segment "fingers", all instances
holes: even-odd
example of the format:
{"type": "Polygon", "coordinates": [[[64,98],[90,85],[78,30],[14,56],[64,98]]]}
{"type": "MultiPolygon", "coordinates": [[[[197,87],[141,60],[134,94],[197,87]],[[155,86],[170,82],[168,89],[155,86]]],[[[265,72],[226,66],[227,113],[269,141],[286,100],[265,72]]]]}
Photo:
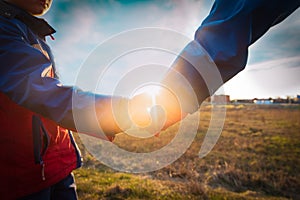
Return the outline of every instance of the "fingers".
{"type": "Polygon", "coordinates": [[[155,94],[143,93],[135,96],[130,100],[129,107],[129,115],[132,121],[134,126],[140,129],[149,132],[152,136],[166,129],[170,126],[176,123],[185,117],[187,115],[182,112],[179,101],[173,93],[165,88],[161,87],[159,91],[155,94]]]}

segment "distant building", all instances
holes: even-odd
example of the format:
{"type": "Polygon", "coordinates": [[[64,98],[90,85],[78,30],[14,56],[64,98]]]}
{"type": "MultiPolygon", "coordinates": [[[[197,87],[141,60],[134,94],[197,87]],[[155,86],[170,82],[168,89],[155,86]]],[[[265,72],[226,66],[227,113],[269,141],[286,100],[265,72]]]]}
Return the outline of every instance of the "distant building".
{"type": "Polygon", "coordinates": [[[209,102],[220,104],[222,103],[245,104],[257,104],[261,105],[261,104],[265,105],[276,104],[300,104],[300,95],[295,95],[297,96],[293,98],[289,96],[286,97],[288,98],[279,98],[281,97],[275,98],[263,98],[245,99],[235,99],[231,101],[230,100],[230,96],[228,95],[214,95],[214,96],[207,98],[206,101],[209,102]]]}
{"type": "Polygon", "coordinates": [[[288,101],[290,100],[281,98],[277,98],[273,100],[273,103],[280,104],[285,104],[290,102],[288,101]]]}
{"type": "Polygon", "coordinates": [[[252,104],[253,103],[253,99],[236,99],[232,101],[232,103],[241,104],[252,104]]]}
{"type": "Polygon", "coordinates": [[[300,101],[300,95],[296,95],[296,97],[294,99],[294,103],[298,103],[299,105],[300,101]]]}
{"type": "Polygon", "coordinates": [[[275,101],[271,98],[267,99],[254,99],[253,102],[255,104],[273,104],[274,102],[275,101]]]}
{"type": "Polygon", "coordinates": [[[212,103],[220,104],[224,103],[228,104],[226,103],[230,103],[230,96],[228,95],[213,95],[210,100],[212,103]]]}

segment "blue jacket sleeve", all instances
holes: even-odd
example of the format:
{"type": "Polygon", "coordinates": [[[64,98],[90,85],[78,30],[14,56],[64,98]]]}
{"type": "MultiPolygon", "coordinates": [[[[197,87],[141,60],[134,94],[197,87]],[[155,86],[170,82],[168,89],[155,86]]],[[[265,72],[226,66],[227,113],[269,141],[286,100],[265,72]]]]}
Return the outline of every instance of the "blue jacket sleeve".
{"type": "Polygon", "coordinates": [[[243,69],[247,63],[248,47],[255,42],[261,37],[273,26],[284,20],[288,16],[298,8],[300,4],[300,0],[289,0],[285,1],[279,0],[216,0],[209,14],[195,33],[195,40],[201,44],[206,50],[218,67],[223,78],[224,82],[228,80],[243,69]]]}
{"type": "Polygon", "coordinates": [[[0,70],[0,91],[8,96],[14,102],[28,109],[54,121],[60,125],[66,128],[86,133],[96,134],[96,133],[112,135],[120,131],[120,125],[115,122],[112,115],[111,104],[112,99],[116,101],[117,108],[123,111],[126,107],[124,98],[107,96],[94,94],[89,92],[85,92],[75,87],[67,87],[62,85],[58,79],[44,76],[44,72],[48,70],[52,63],[42,52],[32,46],[28,41],[26,29],[21,27],[23,24],[7,20],[5,23],[0,23],[0,61],[1,65],[0,70]]]}
{"type": "Polygon", "coordinates": [[[298,8],[300,4],[300,0],[288,0],[286,1],[278,0],[216,0],[209,14],[195,33],[195,39],[185,47],[173,64],[170,73],[168,73],[164,81],[168,87],[177,92],[183,106],[183,110],[190,113],[196,111],[203,100],[210,96],[223,84],[245,68],[247,61],[249,46],[255,42],[261,37],[273,26],[284,20],[288,16],[298,8]],[[197,97],[198,105],[193,104],[190,97],[185,93],[187,87],[183,88],[183,83],[177,80],[174,71],[179,72],[189,83],[193,91],[189,93],[194,93],[197,97]],[[217,68],[217,74],[214,68],[217,68]]]}

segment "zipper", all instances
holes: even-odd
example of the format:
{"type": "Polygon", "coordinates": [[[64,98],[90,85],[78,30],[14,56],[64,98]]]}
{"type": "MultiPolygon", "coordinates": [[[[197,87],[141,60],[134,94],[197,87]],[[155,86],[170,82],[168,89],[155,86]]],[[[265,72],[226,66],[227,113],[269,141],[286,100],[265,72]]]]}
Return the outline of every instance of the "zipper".
{"type": "Polygon", "coordinates": [[[46,180],[45,173],[45,164],[43,160],[43,157],[49,145],[49,141],[50,139],[48,134],[45,128],[42,123],[41,119],[38,116],[34,115],[32,117],[32,125],[33,141],[34,159],[35,163],[40,165],[41,167],[41,177],[44,182],[46,180]]]}
{"type": "Polygon", "coordinates": [[[41,170],[42,180],[45,181],[46,180],[45,175],[45,164],[42,160],[41,166],[41,170]]]}

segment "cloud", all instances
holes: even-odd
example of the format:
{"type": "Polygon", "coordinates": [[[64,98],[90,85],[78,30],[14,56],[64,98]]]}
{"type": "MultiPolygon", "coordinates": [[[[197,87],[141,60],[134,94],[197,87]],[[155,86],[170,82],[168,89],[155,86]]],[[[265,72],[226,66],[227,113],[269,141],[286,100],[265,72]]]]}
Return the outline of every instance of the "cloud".
{"type": "MultiPolygon", "coordinates": [[[[207,7],[208,1],[185,1],[181,0],[175,1],[168,0],[164,1],[117,1],[113,0],[107,1],[71,1],[66,0],[62,1],[54,1],[52,9],[46,16],[58,31],[55,37],[57,38],[55,42],[50,42],[55,54],[58,69],[61,75],[62,82],[66,84],[74,84],[77,73],[81,65],[95,47],[111,37],[121,32],[137,28],[150,27],[160,27],[174,30],[186,35],[192,39],[194,32],[205,16],[210,11],[207,7]]],[[[120,46],[125,44],[119,43],[120,46]]]]}
{"type": "Polygon", "coordinates": [[[273,27],[260,39],[254,44],[250,48],[249,64],[259,63],[268,60],[275,60],[287,57],[292,57],[300,55],[300,42],[299,38],[300,32],[300,8],[292,14],[279,24],[273,27]]]}
{"type": "Polygon", "coordinates": [[[268,61],[263,62],[250,65],[246,68],[246,71],[250,72],[259,71],[263,71],[275,69],[279,68],[283,69],[294,68],[300,68],[300,56],[297,56],[293,57],[286,57],[268,61]]]}
{"type": "Polygon", "coordinates": [[[58,28],[56,35],[55,33],[56,40],[49,43],[52,47],[53,52],[56,58],[56,62],[59,73],[61,77],[62,82],[69,84],[74,84],[76,76],[81,64],[89,54],[92,49],[101,41],[106,37],[102,32],[98,30],[102,26],[97,22],[97,18],[94,12],[90,12],[90,6],[83,6],[80,8],[75,7],[68,12],[69,21],[63,20],[55,24],[58,28]]]}
{"type": "MultiPolygon", "coordinates": [[[[55,35],[56,41],[50,42],[56,58],[57,67],[61,75],[61,79],[64,83],[69,85],[75,83],[77,74],[82,64],[91,52],[95,48],[104,41],[121,32],[133,29],[147,27],[160,27],[174,30],[183,34],[192,39],[195,31],[209,12],[213,1],[207,0],[200,1],[192,0],[158,0],[132,1],[124,0],[120,1],[114,0],[88,0],[84,1],[76,0],[62,0],[53,2],[52,10],[45,16],[58,31],[55,35]]],[[[291,82],[291,84],[286,84],[286,90],[280,90],[281,86],[274,84],[283,95],[289,91],[293,93],[300,90],[294,87],[292,92],[290,86],[298,82],[294,79],[298,79],[295,74],[299,68],[300,42],[299,38],[300,32],[300,11],[299,9],[280,24],[274,27],[250,48],[249,61],[246,70],[233,79],[233,84],[228,84],[229,91],[238,96],[239,95],[236,91],[245,91],[246,86],[250,94],[255,96],[263,94],[255,91],[259,91],[262,84],[273,82],[272,76],[282,80],[279,73],[286,75],[285,82],[291,82]],[[244,86],[238,89],[236,85],[244,86]]],[[[120,70],[116,65],[112,72],[108,77],[114,77],[120,70]]],[[[134,64],[131,57],[124,60],[127,65],[134,64]]],[[[126,41],[118,43],[120,46],[126,45],[126,41]]],[[[113,48],[107,51],[114,51],[113,48]]],[[[142,55],[138,58],[142,59],[142,55]]]]}
{"type": "Polygon", "coordinates": [[[300,81],[299,77],[300,71],[300,55],[295,57],[283,58],[275,60],[267,61],[247,66],[247,68],[229,81],[225,85],[225,89],[226,93],[231,95],[232,99],[238,99],[247,98],[251,99],[256,97],[261,98],[277,97],[294,96],[300,93],[300,81]]]}

